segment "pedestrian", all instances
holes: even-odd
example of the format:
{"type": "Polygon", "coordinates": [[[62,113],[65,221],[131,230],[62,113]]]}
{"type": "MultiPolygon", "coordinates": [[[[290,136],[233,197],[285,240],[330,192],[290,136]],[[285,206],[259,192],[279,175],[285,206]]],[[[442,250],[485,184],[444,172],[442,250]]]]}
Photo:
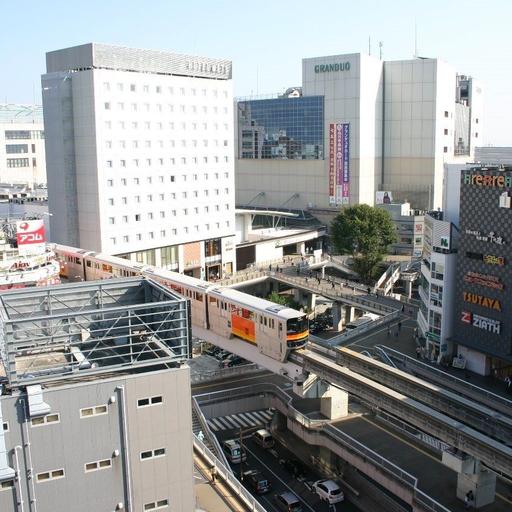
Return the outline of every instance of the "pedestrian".
{"type": "Polygon", "coordinates": [[[466,493],[464,500],[465,505],[465,509],[469,509],[471,506],[474,500],[474,496],[472,490],[471,490],[466,493]]]}
{"type": "Polygon", "coordinates": [[[280,266],[276,265],[276,272],[279,273],[279,267],[280,266]]]}
{"type": "Polygon", "coordinates": [[[420,346],[417,346],[416,349],[416,358],[419,359],[421,354],[421,350],[420,346]]]}
{"type": "Polygon", "coordinates": [[[387,327],[387,338],[389,338],[391,334],[391,329],[389,325],[387,327]]]}
{"type": "Polygon", "coordinates": [[[297,267],[296,272],[297,275],[301,274],[300,273],[300,269],[301,268],[297,267]]]}
{"type": "Polygon", "coordinates": [[[306,275],[305,280],[306,285],[308,282],[308,278],[306,275]]]}
{"type": "Polygon", "coordinates": [[[321,281],[321,280],[318,276],[317,279],[318,285],[320,285],[321,281]]]}
{"type": "Polygon", "coordinates": [[[213,465],[210,470],[211,472],[211,477],[212,485],[216,485],[217,470],[215,465],[213,465]]]}
{"type": "Polygon", "coordinates": [[[270,263],[268,269],[270,271],[272,270],[272,266],[270,263]]]}
{"type": "Polygon", "coordinates": [[[201,442],[205,441],[204,440],[204,435],[201,429],[197,435],[198,440],[201,442]]]}
{"type": "Polygon", "coordinates": [[[335,287],[335,283],[333,280],[331,284],[332,288],[333,290],[335,287]]]}
{"type": "Polygon", "coordinates": [[[402,305],[401,312],[404,313],[405,309],[405,305],[402,305]]]}
{"type": "Polygon", "coordinates": [[[510,392],[510,388],[512,384],[512,381],[509,375],[505,378],[506,390],[508,394],[510,392]]]}
{"type": "Polygon", "coordinates": [[[368,287],[367,290],[368,295],[371,295],[371,287],[368,287]]]}
{"type": "Polygon", "coordinates": [[[399,320],[397,325],[398,327],[398,332],[402,331],[401,330],[401,328],[402,324],[400,320],[399,320]]]}
{"type": "Polygon", "coordinates": [[[399,330],[398,328],[395,332],[395,337],[398,338],[399,334],[399,330]]]}

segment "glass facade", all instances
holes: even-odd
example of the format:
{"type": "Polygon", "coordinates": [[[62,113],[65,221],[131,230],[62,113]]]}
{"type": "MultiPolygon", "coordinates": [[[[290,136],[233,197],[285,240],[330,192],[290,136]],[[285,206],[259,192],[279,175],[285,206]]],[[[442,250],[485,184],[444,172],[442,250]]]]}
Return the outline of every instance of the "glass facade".
{"type": "Polygon", "coordinates": [[[283,159],[316,160],[324,158],[324,96],[308,96],[304,97],[240,101],[237,106],[238,110],[239,158],[254,159],[283,159]]]}

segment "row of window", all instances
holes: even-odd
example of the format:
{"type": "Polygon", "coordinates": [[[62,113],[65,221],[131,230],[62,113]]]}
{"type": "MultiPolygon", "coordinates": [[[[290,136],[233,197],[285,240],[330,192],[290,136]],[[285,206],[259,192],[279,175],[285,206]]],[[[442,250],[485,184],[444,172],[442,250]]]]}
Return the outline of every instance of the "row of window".
{"type": "Polygon", "coordinates": [[[14,168],[29,167],[29,158],[8,158],[7,161],[7,168],[14,168]]]}
{"type": "MultiPolygon", "coordinates": [[[[172,228],[169,230],[160,230],[159,234],[160,238],[165,238],[169,234],[174,236],[178,235],[178,233],[186,235],[192,232],[199,233],[200,231],[200,225],[194,225],[193,230],[187,226],[184,226],[180,232],[177,228],[172,228]]],[[[155,231],[150,231],[144,235],[141,233],[136,233],[135,237],[136,241],[142,241],[144,237],[150,240],[155,240],[155,231]]],[[[118,242],[118,239],[122,243],[130,243],[130,235],[124,235],[121,237],[110,237],[110,243],[115,246],[118,242]]],[[[204,225],[204,230],[207,231],[214,228],[219,230],[221,227],[221,223],[217,221],[214,225],[208,223],[204,225]]],[[[230,227],[230,221],[225,221],[225,227],[228,228],[230,227]]]]}
{"type": "MultiPolygon", "coordinates": [[[[208,97],[208,89],[204,88],[202,89],[168,86],[170,87],[164,87],[160,85],[152,86],[148,84],[139,85],[132,83],[128,84],[117,82],[115,88],[118,92],[128,91],[126,92],[138,92],[175,95],[179,94],[182,96],[197,96],[208,97]]],[[[220,91],[216,89],[211,89],[210,92],[212,97],[216,98],[221,96],[226,99],[228,98],[228,91],[224,90],[220,91]]],[[[106,91],[110,91],[114,89],[114,85],[109,82],[103,82],[103,89],[106,91]]]]}
{"type": "Polygon", "coordinates": [[[164,448],[159,448],[152,450],[144,451],[140,453],[140,460],[145,460],[162,457],[166,455],[166,449],[164,448]]]}
{"type": "MultiPolygon", "coordinates": [[[[141,165],[145,165],[150,168],[153,164],[161,166],[168,165],[175,165],[178,163],[182,165],[193,164],[197,164],[220,163],[220,156],[215,156],[211,157],[203,156],[201,161],[196,157],[192,157],[187,160],[187,157],[180,157],[179,161],[173,157],[168,160],[167,164],[164,158],[153,159],[149,158],[143,159],[132,159],[130,164],[137,168],[141,165]]],[[[111,168],[115,166],[113,160],[107,160],[105,164],[107,168],[111,168]]],[[[119,160],[119,167],[127,167],[127,159],[119,160]]],[[[229,157],[224,155],[224,161],[225,163],[229,162],[229,157]]]]}
{"type": "Polygon", "coordinates": [[[38,130],[5,130],[5,139],[9,140],[32,139],[44,139],[44,131],[38,130]]]}
{"type": "MultiPolygon", "coordinates": [[[[29,152],[29,145],[27,144],[6,144],[6,153],[9,154],[24,154],[29,152]]],[[[36,153],[35,144],[31,144],[31,147],[32,153],[36,153]]]]}
{"type": "MultiPolygon", "coordinates": [[[[142,179],[138,177],[135,177],[131,180],[134,185],[140,185],[142,179]]],[[[123,186],[127,186],[128,182],[128,178],[120,178],[119,184],[123,186]]],[[[148,184],[153,184],[154,180],[154,176],[149,176],[144,180],[148,184]]],[[[114,186],[114,179],[107,179],[107,186],[111,187],[114,186]]],[[[176,175],[169,175],[169,181],[172,183],[176,182],[176,175]]],[[[198,181],[199,177],[198,173],[191,175],[192,181],[198,181]]],[[[220,179],[220,173],[216,172],[212,174],[213,178],[217,180],[220,179]]],[[[161,175],[158,178],[158,183],[165,183],[165,177],[161,175]]],[[[183,174],[181,178],[183,182],[187,182],[189,175],[183,174]]],[[[204,172],[203,177],[204,181],[208,181],[210,174],[204,172]]],[[[224,171],[223,176],[227,180],[229,177],[229,173],[224,171]]]]}
{"type": "MultiPolygon", "coordinates": [[[[220,205],[217,204],[212,207],[209,205],[203,206],[203,212],[207,214],[211,212],[220,212],[220,205]]],[[[129,215],[121,215],[121,222],[125,224],[129,223],[129,215]]],[[[113,216],[108,218],[108,223],[112,225],[116,224],[118,219],[113,216]]],[[[154,220],[155,216],[154,212],[148,212],[146,215],[147,220],[154,220]]],[[[134,221],[138,222],[142,221],[142,214],[138,213],[134,215],[134,221]]],[[[191,211],[193,214],[198,215],[200,214],[200,207],[194,207],[191,211]]],[[[166,218],[166,211],[159,211],[159,218],[166,218]]],[[[177,216],[177,210],[173,209],[168,213],[173,217],[177,216]]],[[[188,207],[181,210],[184,215],[188,215],[189,211],[188,207]]],[[[229,204],[225,204],[225,210],[229,210],[229,204]]]]}
{"type": "MultiPolygon", "coordinates": [[[[110,206],[115,206],[116,202],[115,198],[108,198],[106,203],[110,206]]],[[[120,203],[124,205],[128,205],[128,197],[122,195],[120,203]]],[[[136,203],[141,203],[141,197],[142,196],[138,195],[133,196],[133,201],[136,203]]],[[[153,202],[154,195],[149,193],[146,197],[146,202],[153,202]]],[[[192,191],[189,197],[199,197],[199,191],[192,191]]],[[[204,189],[203,193],[205,197],[210,197],[210,189],[204,189]]],[[[177,196],[175,192],[171,192],[169,195],[169,199],[175,200],[177,196]]],[[[161,193],[162,194],[158,194],[158,200],[163,201],[165,200],[165,194],[161,193]]],[[[187,191],[183,191],[180,196],[185,199],[189,196],[187,191]]],[[[220,195],[220,189],[213,189],[213,195],[218,196],[220,195]]],[[[227,186],[224,190],[224,194],[228,195],[230,190],[227,186]]],[[[185,211],[183,212],[186,216],[189,213],[185,211]]]]}
{"type": "MultiPolygon", "coordinates": [[[[173,121],[165,123],[161,121],[146,121],[130,120],[129,122],[125,120],[118,120],[116,121],[118,129],[127,130],[125,129],[138,130],[140,129],[158,131],[168,130],[172,132],[180,130],[188,130],[197,131],[199,126],[204,130],[208,130],[208,124],[204,123],[190,122],[190,124],[183,122],[176,123],[173,121]]],[[[106,129],[112,129],[113,125],[112,120],[108,119],[103,122],[106,129]]],[[[219,123],[213,122],[209,128],[216,132],[219,132],[219,123]]],[[[222,123],[225,131],[230,131],[230,127],[228,123],[222,123]]],[[[135,147],[143,147],[138,145],[135,147]]]]}
{"type": "MultiPolygon", "coordinates": [[[[140,112],[156,112],[164,114],[166,116],[170,113],[180,112],[184,113],[195,114],[199,113],[204,114],[210,113],[217,114],[221,113],[226,114],[228,113],[228,107],[223,107],[220,111],[218,106],[200,105],[187,105],[183,104],[177,105],[171,104],[163,105],[159,103],[155,104],[145,103],[142,104],[133,102],[131,103],[119,102],[115,103],[107,100],[104,104],[104,110],[111,111],[115,110],[123,112],[128,111],[139,113],[140,112]]],[[[228,123],[224,124],[226,131],[228,128],[228,123]]]]}
{"type": "Polygon", "coordinates": [[[153,511],[168,508],[169,503],[167,499],[162,499],[164,500],[159,500],[155,502],[152,502],[144,504],[144,509],[143,507],[144,512],[149,511],[153,511]]]}

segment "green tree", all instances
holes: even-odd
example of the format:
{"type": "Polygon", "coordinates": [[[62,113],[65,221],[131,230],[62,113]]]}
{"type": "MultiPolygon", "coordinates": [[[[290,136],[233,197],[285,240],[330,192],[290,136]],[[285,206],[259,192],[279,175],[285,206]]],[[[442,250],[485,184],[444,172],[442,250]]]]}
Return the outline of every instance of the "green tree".
{"type": "Polygon", "coordinates": [[[274,291],[269,295],[268,294],[267,300],[285,306],[289,307],[293,309],[299,310],[301,306],[289,295],[282,295],[274,291]]]}
{"type": "Polygon", "coordinates": [[[334,247],[339,253],[352,255],[354,263],[353,267],[365,282],[369,282],[372,278],[376,268],[382,260],[388,246],[396,240],[396,232],[390,216],[386,210],[361,204],[343,208],[333,221],[331,225],[331,237],[334,247]]]}

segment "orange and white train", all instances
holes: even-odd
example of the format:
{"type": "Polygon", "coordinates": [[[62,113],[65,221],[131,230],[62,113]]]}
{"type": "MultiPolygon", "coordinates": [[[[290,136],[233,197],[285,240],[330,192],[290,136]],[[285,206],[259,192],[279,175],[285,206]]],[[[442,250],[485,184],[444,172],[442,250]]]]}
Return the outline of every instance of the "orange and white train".
{"type": "Polygon", "coordinates": [[[132,262],[121,258],[61,245],[55,245],[51,246],[61,263],[61,276],[67,278],[71,281],[107,279],[114,277],[128,277],[142,275],[152,279],[172,289],[190,300],[192,325],[209,330],[221,336],[229,338],[235,337],[257,346],[260,353],[282,362],[286,361],[290,351],[304,347],[309,338],[308,319],[304,313],[236,290],[156,267],[132,262]]]}

